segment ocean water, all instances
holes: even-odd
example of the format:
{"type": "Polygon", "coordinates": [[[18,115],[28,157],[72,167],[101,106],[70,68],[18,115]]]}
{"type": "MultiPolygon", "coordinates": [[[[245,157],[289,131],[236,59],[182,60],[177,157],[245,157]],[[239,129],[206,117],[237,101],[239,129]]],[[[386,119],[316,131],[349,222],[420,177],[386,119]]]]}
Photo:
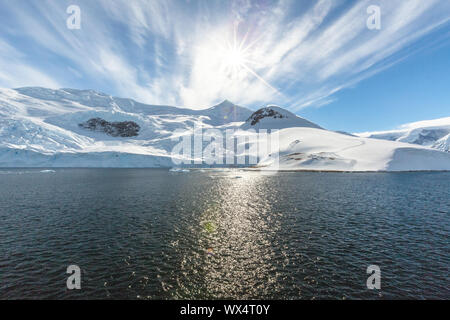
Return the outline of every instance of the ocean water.
{"type": "Polygon", "coordinates": [[[172,172],[156,169],[0,169],[0,299],[11,299],[300,299],[450,299],[449,267],[450,263],[450,172],[397,173],[280,173],[271,175],[235,170],[192,170],[188,172],[172,172]],[[81,290],[66,289],[67,267],[74,264],[81,268],[81,290]],[[381,290],[369,290],[366,285],[368,265],[378,265],[381,270],[381,290]]]}

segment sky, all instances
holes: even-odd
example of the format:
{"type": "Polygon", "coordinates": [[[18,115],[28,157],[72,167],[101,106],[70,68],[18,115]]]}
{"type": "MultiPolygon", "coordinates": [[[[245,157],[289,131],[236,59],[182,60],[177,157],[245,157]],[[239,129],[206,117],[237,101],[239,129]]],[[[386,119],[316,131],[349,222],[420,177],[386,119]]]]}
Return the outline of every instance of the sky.
{"type": "Polygon", "coordinates": [[[330,129],[352,132],[392,129],[404,123],[450,116],[450,0],[370,0],[366,1],[330,0],[81,0],[0,0],[0,87],[13,88],[27,86],[92,89],[116,96],[132,98],[144,103],[181,106],[197,109],[207,108],[226,99],[254,110],[266,104],[276,104],[330,129]],[[368,28],[373,22],[374,6],[380,9],[379,28],[368,28]],[[71,4],[80,7],[79,19],[73,19],[73,11],[66,12],[71,4]],[[80,29],[68,28],[68,18],[72,25],[78,21],[80,29]]]}

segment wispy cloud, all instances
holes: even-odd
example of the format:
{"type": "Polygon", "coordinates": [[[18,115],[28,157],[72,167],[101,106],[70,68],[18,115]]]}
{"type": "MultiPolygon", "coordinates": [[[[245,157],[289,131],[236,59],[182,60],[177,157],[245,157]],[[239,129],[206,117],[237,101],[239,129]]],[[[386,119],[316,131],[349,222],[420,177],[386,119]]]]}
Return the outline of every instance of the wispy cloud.
{"type": "Polygon", "coordinates": [[[10,87],[14,87],[26,85],[31,86],[36,85],[40,85],[52,88],[59,87],[59,84],[48,75],[36,68],[26,63],[26,57],[9,44],[0,39],[0,83],[7,83],[10,87]]]}
{"type": "Polygon", "coordinates": [[[132,97],[147,103],[183,105],[194,108],[202,108],[226,98],[244,105],[256,105],[268,102],[282,104],[295,111],[305,107],[324,105],[334,100],[336,93],[391,66],[406,57],[410,52],[428,46],[421,39],[427,35],[449,25],[450,2],[443,0],[400,0],[342,1],[322,0],[314,1],[280,0],[275,2],[262,0],[236,0],[232,1],[206,0],[100,1],[18,1],[0,0],[0,17],[5,27],[0,31],[0,85],[7,87],[31,85],[88,87],[121,96],[132,97]],[[82,19],[81,30],[66,29],[66,7],[76,3],[81,9],[82,19]],[[381,7],[381,30],[370,30],[366,27],[367,7],[373,4],[381,7]],[[238,57],[230,60],[238,43],[238,57]]]}

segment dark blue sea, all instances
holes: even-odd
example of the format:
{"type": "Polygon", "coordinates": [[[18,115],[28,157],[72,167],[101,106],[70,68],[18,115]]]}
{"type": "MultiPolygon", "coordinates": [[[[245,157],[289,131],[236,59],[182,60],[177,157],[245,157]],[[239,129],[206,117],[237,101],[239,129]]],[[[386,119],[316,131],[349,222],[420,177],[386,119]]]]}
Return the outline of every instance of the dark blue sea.
{"type": "Polygon", "coordinates": [[[0,169],[0,299],[324,299],[450,299],[449,267],[450,263],[450,172],[396,173],[329,173],[295,172],[268,175],[238,170],[192,170],[188,172],[170,172],[164,169],[94,169],[0,169]],[[68,290],[66,285],[68,265],[78,265],[81,270],[81,290],[68,290]],[[381,290],[368,290],[366,283],[368,265],[378,265],[381,271],[381,290]]]}

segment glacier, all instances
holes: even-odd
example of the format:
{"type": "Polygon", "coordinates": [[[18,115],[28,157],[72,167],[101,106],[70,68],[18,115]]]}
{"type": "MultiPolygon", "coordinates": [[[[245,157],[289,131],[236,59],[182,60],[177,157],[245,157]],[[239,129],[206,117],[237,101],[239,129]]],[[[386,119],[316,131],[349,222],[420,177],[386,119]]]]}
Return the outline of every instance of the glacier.
{"type": "MultiPolygon", "coordinates": [[[[388,140],[372,135],[353,135],[327,130],[280,107],[269,105],[255,112],[226,101],[207,109],[195,110],[187,108],[143,104],[131,99],[115,97],[91,90],[63,89],[58,90],[36,87],[13,89],[0,89],[0,167],[35,167],[50,168],[65,167],[170,168],[175,167],[171,153],[181,132],[192,132],[193,128],[200,127],[206,130],[211,129],[214,136],[231,129],[237,137],[250,129],[276,131],[279,138],[279,153],[269,155],[252,166],[242,165],[250,170],[389,171],[431,170],[450,170],[450,154],[448,150],[450,132],[438,131],[428,135],[433,139],[422,138],[423,145],[414,144],[416,140],[406,139],[404,132],[390,133],[388,140]],[[98,130],[88,130],[82,125],[91,119],[102,119],[104,123],[127,124],[133,123],[139,130],[136,136],[114,136],[98,130]]],[[[410,137],[417,128],[409,128],[410,137]]]]}
{"type": "Polygon", "coordinates": [[[389,131],[367,132],[356,134],[361,137],[403,142],[425,146],[447,152],[450,152],[450,117],[446,117],[444,118],[415,122],[402,125],[399,129],[389,131]]]}

